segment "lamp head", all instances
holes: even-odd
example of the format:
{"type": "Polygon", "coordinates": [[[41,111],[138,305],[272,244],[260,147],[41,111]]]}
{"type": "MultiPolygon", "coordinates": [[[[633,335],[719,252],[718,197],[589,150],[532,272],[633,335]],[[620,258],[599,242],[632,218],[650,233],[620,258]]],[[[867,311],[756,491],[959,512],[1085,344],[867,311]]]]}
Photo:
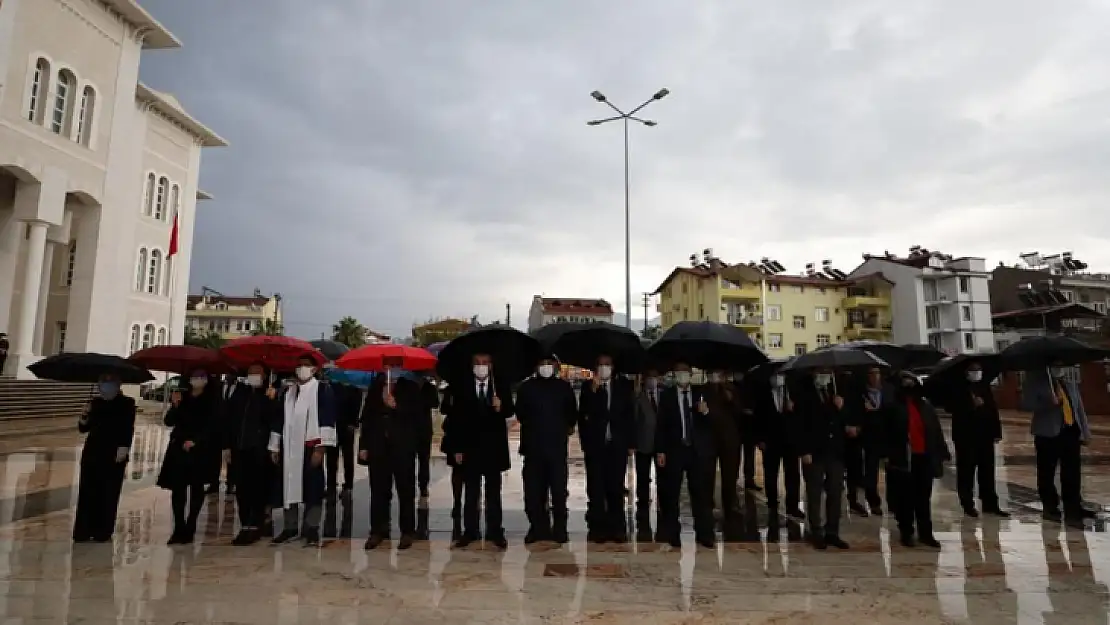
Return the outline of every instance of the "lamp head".
{"type": "Polygon", "coordinates": [[[651,97],[655,100],[660,100],[667,96],[670,93],[668,89],[664,88],[657,92],[651,97]]]}
{"type": "Polygon", "coordinates": [[[596,101],[601,102],[606,102],[606,97],[599,91],[595,90],[590,94],[596,101]]]}

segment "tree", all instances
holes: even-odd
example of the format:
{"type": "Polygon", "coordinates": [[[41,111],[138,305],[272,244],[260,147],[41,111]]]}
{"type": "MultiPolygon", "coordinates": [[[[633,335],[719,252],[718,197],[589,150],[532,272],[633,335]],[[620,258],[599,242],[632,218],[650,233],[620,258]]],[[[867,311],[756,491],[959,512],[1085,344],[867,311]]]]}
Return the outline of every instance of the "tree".
{"type": "Polygon", "coordinates": [[[366,333],[367,329],[353,317],[347,316],[332,326],[332,340],[343,344],[351,348],[359,347],[365,344],[366,333]]]}
{"type": "Polygon", "coordinates": [[[268,318],[262,320],[262,324],[260,328],[252,331],[252,336],[279,336],[283,335],[283,326],[275,321],[274,319],[268,318]]]}
{"type": "Polygon", "coordinates": [[[658,339],[662,334],[661,327],[657,325],[653,325],[648,327],[641,331],[641,336],[646,339],[653,340],[658,339]]]}
{"type": "Polygon", "coordinates": [[[210,330],[203,333],[199,333],[194,329],[186,326],[184,334],[184,344],[192,346],[210,349],[219,349],[225,342],[224,338],[218,333],[210,330]]]}

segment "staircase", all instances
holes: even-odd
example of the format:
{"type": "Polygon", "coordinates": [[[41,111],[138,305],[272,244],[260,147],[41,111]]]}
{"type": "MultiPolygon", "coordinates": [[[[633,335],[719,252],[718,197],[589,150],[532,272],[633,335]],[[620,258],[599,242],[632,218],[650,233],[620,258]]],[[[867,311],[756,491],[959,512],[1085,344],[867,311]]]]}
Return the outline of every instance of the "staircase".
{"type": "Polygon", "coordinates": [[[77,419],[92,396],[92,386],[87,384],[72,384],[41,380],[19,380],[11,378],[0,378],[0,437],[7,437],[38,434],[75,429],[77,419]]]}

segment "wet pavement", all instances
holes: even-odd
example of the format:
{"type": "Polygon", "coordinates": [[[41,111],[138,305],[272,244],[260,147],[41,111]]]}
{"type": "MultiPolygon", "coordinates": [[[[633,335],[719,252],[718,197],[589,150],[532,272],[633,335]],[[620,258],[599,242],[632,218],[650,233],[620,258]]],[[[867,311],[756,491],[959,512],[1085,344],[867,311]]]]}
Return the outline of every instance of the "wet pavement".
{"type": "MultiPolygon", "coordinates": [[[[229,545],[235,529],[233,500],[223,495],[208,498],[197,546],[165,547],[172,525],[168,493],[153,486],[167,437],[165,429],[149,421],[138,426],[114,544],[74,546],[69,539],[76,493],[79,439],[75,434],[44,435],[0,446],[0,623],[273,623],[386,624],[521,623],[965,623],[1109,623],[1110,539],[1101,521],[1080,530],[1040,522],[1031,445],[1021,423],[1009,425],[1000,452],[999,489],[1015,516],[1008,520],[964,518],[957,504],[951,474],[939,483],[934,496],[934,519],[942,550],[905,549],[892,540],[893,519],[846,517],[842,534],[853,548],[845,552],[815,550],[799,541],[804,526],[790,525],[776,537],[766,532],[766,510],[758,494],[746,498],[748,541],[705,550],[686,544],[680,551],[649,545],[587,546],[584,541],[584,478],[580,460],[572,468],[570,508],[573,542],[565,547],[521,544],[525,529],[518,465],[506,475],[504,500],[510,548],[504,553],[477,545],[461,551],[449,549],[451,495],[447,470],[440,458],[434,461],[430,500],[418,518],[432,538],[404,552],[384,548],[368,553],[361,548],[367,532],[368,486],[364,468],[357,469],[353,500],[328,507],[325,533],[334,536],[321,548],[229,545]]],[[[1110,502],[1110,482],[1101,463],[1110,462],[1110,439],[1099,436],[1086,452],[1085,493],[1092,505],[1110,502]]]]}

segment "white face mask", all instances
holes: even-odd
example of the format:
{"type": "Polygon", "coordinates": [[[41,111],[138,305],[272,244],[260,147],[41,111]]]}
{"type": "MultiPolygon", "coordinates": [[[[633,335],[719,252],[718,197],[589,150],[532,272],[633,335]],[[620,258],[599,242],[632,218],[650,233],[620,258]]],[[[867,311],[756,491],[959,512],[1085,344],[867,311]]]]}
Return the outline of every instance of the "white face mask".
{"type": "Polygon", "coordinates": [[[207,377],[191,377],[190,380],[190,386],[194,389],[201,389],[205,387],[208,381],[207,377]]]}
{"type": "Polygon", "coordinates": [[[295,374],[298,380],[304,382],[311,380],[315,373],[315,368],[310,366],[300,366],[296,368],[295,374]]]}
{"type": "Polygon", "coordinates": [[[691,381],[691,373],[687,371],[679,371],[674,373],[675,382],[680,386],[688,386],[691,381]]]}
{"type": "Polygon", "coordinates": [[[978,382],[982,380],[982,370],[972,370],[967,372],[967,380],[971,382],[978,382]]]}
{"type": "Polygon", "coordinates": [[[780,388],[784,386],[785,380],[784,376],[776,375],[771,378],[771,384],[776,388],[780,388]]]}
{"type": "Polygon", "coordinates": [[[551,378],[554,373],[554,366],[549,364],[543,364],[538,367],[538,372],[541,377],[546,378],[551,378]]]}
{"type": "Polygon", "coordinates": [[[1065,376],[1066,371],[1067,367],[1051,367],[1050,370],[1051,376],[1055,378],[1061,378],[1065,376]]]}
{"type": "Polygon", "coordinates": [[[262,386],[263,382],[263,376],[260,374],[249,374],[246,379],[248,385],[254,388],[258,388],[262,386]]]}
{"type": "Polygon", "coordinates": [[[489,366],[484,364],[473,365],[473,373],[477,379],[484,379],[488,376],[489,370],[489,366]]]}
{"type": "Polygon", "coordinates": [[[832,374],[817,374],[815,377],[816,384],[822,387],[827,386],[831,383],[832,379],[832,374]]]}
{"type": "Polygon", "coordinates": [[[608,365],[602,365],[598,367],[598,373],[599,377],[603,380],[607,380],[611,378],[612,374],[612,366],[608,365]]]}
{"type": "Polygon", "coordinates": [[[723,377],[721,373],[714,372],[709,375],[709,381],[712,383],[719,383],[723,382],[723,377]]]}

